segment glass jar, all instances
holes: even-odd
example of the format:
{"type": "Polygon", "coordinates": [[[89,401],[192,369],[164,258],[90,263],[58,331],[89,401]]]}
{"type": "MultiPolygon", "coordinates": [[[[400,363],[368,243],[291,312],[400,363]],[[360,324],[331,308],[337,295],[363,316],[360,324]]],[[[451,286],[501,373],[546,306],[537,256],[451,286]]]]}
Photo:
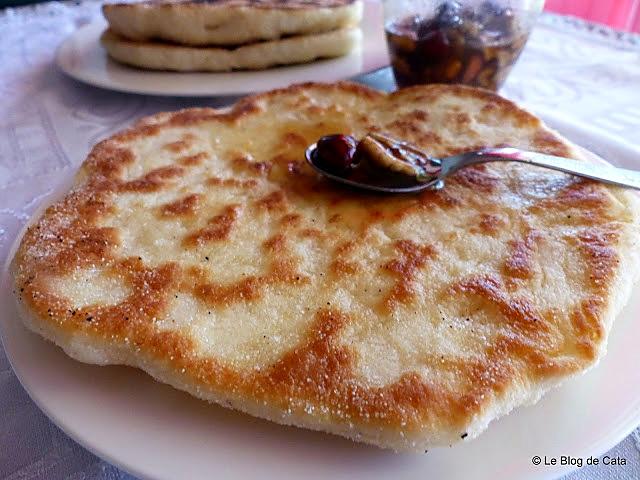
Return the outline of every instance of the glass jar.
{"type": "Polygon", "coordinates": [[[384,0],[385,28],[394,76],[399,87],[430,83],[459,83],[496,90],[501,86],[525,45],[536,19],[544,4],[544,0],[384,0]]]}

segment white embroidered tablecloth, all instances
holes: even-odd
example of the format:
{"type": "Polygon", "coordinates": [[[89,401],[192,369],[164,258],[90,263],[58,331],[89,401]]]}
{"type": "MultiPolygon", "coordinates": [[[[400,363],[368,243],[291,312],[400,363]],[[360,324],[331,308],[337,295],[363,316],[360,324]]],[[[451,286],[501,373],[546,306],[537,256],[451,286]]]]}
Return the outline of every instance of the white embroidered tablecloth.
{"type": "MultiPolygon", "coordinates": [[[[65,77],[53,63],[56,48],[69,33],[99,15],[99,2],[90,0],[83,2],[52,2],[30,7],[0,10],[0,259],[4,263],[7,252],[17,233],[41,198],[78,166],[94,143],[145,114],[198,105],[214,106],[228,103],[230,99],[185,99],[122,94],[84,85],[65,77]]],[[[551,115],[558,126],[569,126],[582,134],[581,144],[619,164],[640,169],[640,38],[559,16],[543,15],[522,57],[510,77],[503,93],[545,116],[551,115]],[[590,144],[587,131],[616,140],[626,154],[621,156],[590,144]]],[[[0,347],[0,479],[129,479],[133,478],[89,453],[67,437],[40,412],[21,387],[0,347]]],[[[573,480],[602,479],[630,480],[640,478],[640,434],[637,430],[609,453],[626,459],[628,465],[619,468],[585,467],[566,478],[573,480]]],[[[391,89],[391,73],[386,69],[360,79],[377,87],[391,89]]]]}

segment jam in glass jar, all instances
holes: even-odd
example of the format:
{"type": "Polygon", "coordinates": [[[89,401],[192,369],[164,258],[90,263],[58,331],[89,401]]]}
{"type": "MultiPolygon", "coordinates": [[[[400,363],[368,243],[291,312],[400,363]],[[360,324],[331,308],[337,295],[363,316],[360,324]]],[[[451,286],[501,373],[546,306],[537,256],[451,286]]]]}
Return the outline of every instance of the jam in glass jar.
{"type": "Polygon", "coordinates": [[[496,90],[501,86],[525,45],[532,26],[542,6],[543,1],[509,0],[457,1],[449,0],[423,1],[417,0],[385,0],[385,28],[392,65],[397,84],[401,87],[429,83],[459,83],[496,90]]]}

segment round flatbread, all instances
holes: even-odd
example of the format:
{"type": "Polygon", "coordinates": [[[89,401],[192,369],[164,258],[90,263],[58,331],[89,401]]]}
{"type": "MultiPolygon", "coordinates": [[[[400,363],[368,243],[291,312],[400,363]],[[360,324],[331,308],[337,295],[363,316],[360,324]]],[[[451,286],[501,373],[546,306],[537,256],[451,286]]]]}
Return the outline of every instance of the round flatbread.
{"type": "Polygon", "coordinates": [[[190,47],[164,43],[131,41],[117,35],[110,30],[105,31],[101,37],[101,42],[111,57],[119,62],[144,69],[189,72],[205,71],[220,72],[235,70],[251,70],[264,69],[275,66],[304,63],[324,58],[340,57],[347,54],[359,45],[361,36],[360,30],[356,28],[347,28],[319,34],[291,37],[285,39],[262,42],[233,48],[205,47],[190,47]]]}
{"type": "Polygon", "coordinates": [[[379,195],[348,189],[318,176],[304,161],[304,148],[324,134],[349,133],[361,137],[370,131],[382,131],[417,144],[436,156],[504,144],[580,159],[580,154],[567,142],[517,105],[492,93],[463,86],[423,86],[386,94],[351,83],[300,85],[247,98],[226,111],[203,108],[154,115],[95,146],[81,168],[72,191],[37,218],[25,234],[13,263],[16,293],[27,325],[82,362],[131,365],[195,396],[278,422],[321,430],[395,450],[419,450],[475,437],[494,419],[521,405],[536,402],[546,390],[593,366],[605,351],[608,330],[629,296],[640,265],[638,198],[625,191],[553,171],[512,163],[477,165],[454,174],[442,190],[412,195],[379,195]]]}
{"type": "Polygon", "coordinates": [[[103,13],[113,31],[129,39],[141,41],[158,39],[186,45],[202,46],[219,45],[238,45],[276,39],[287,36],[296,36],[320,33],[357,26],[362,17],[363,5],[361,0],[296,0],[284,2],[277,0],[216,0],[212,1],[155,1],[107,4],[103,6],[103,13]]]}

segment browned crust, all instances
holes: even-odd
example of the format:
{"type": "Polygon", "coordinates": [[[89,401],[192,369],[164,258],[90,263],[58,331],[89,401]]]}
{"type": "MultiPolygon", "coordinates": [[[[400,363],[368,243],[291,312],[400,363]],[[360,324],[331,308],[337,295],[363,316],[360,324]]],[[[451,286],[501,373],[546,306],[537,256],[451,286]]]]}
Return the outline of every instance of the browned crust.
{"type": "Polygon", "coordinates": [[[241,212],[239,205],[229,205],[224,208],[221,213],[216,215],[209,220],[206,226],[191,234],[185,238],[183,243],[185,247],[193,247],[209,243],[222,241],[228,239],[231,231],[241,212]]]}
{"type": "Polygon", "coordinates": [[[410,302],[413,297],[413,291],[415,287],[415,274],[418,270],[423,268],[429,259],[435,256],[435,251],[433,247],[429,245],[421,245],[409,240],[399,240],[394,243],[399,257],[383,265],[382,269],[397,278],[395,284],[387,296],[383,299],[383,304],[386,310],[391,311],[397,304],[410,302]]]}
{"type": "Polygon", "coordinates": [[[119,8],[131,8],[142,6],[157,8],[175,8],[180,7],[203,8],[246,8],[262,10],[297,10],[328,9],[339,8],[351,5],[359,0],[292,0],[285,2],[278,0],[215,0],[201,1],[185,0],[163,1],[154,1],[152,0],[133,3],[108,3],[102,6],[103,10],[119,8]]]}
{"type": "MultiPolygon", "coordinates": [[[[454,370],[467,388],[463,391],[449,391],[437,382],[409,372],[388,386],[375,387],[362,384],[355,375],[353,352],[335,341],[342,328],[351,321],[348,315],[331,306],[313,313],[315,319],[302,342],[266,369],[248,374],[221,363],[215,358],[195,358],[193,341],[177,334],[157,331],[152,322],[167,309],[168,299],[177,291],[189,291],[210,308],[258,298],[269,285],[308,283],[309,279],[297,271],[296,261],[287,255],[286,238],[276,235],[263,244],[264,251],[278,254],[265,275],[248,277],[231,284],[218,284],[196,269],[185,273],[173,262],[151,267],[140,258],[114,259],[109,254],[118,241],[117,231],[97,226],[98,220],[111,211],[114,192],[151,192],[174,180],[188,164],[201,162],[200,156],[183,157],[182,166],[159,168],[133,181],[122,180],[123,168],[134,162],[134,156],[123,144],[137,138],[156,135],[166,127],[186,127],[210,120],[234,125],[247,117],[259,114],[268,98],[311,91],[327,93],[338,91],[380,101],[386,94],[353,83],[303,84],[242,99],[229,110],[191,109],[151,117],[95,146],[81,169],[85,180],[61,201],[48,208],[42,217],[27,230],[14,261],[16,295],[38,321],[61,332],[78,333],[102,341],[134,345],[140,357],[166,364],[172,372],[183,372],[184,379],[207,389],[267,401],[276,408],[302,414],[305,403],[331,406],[329,413],[334,422],[355,422],[361,426],[411,432],[443,426],[460,432],[485,410],[495,396],[503,395],[514,382],[524,379],[543,382],[582,370],[594,362],[605,336],[604,315],[608,307],[609,289],[620,263],[615,249],[620,229],[609,221],[605,188],[586,181],[574,181],[530,208],[551,208],[588,216],[589,227],[572,239],[583,258],[591,289],[584,300],[570,313],[572,330],[565,336],[575,342],[575,356],[555,357],[550,336],[553,321],[551,313],[537,310],[525,295],[513,295],[499,277],[477,275],[451,286],[446,293],[469,299],[479,298],[494,306],[505,330],[476,362],[440,366],[454,370]],[[47,286],[48,279],[94,263],[105,262],[114,273],[127,280],[132,293],[115,306],[74,310],[64,299],[56,297],[47,286]]],[[[396,279],[396,285],[382,296],[381,313],[411,302],[416,273],[439,253],[431,246],[401,239],[395,243],[397,259],[381,266],[381,273],[396,279]]],[[[483,166],[463,171],[451,180],[451,188],[408,198],[390,216],[397,219],[408,212],[431,208],[454,208],[461,202],[455,196],[456,189],[471,189],[487,195],[497,188],[496,179],[483,166]]],[[[494,108],[508,113],[517,124],[542,128],[539,120],[509,101],[488,92],[466,87],[437,85],[410,89],[388,95],[389,103],[408,98],[426,103],[445,91],[458,96],[481,99],[494,108]]],[[[242,210],[231,204],[215,215],[198,231],[184,239],[186,249],[228,239],[242,210]]],[[[535,231],[511,244],[512,253],[503,266],[507,276],[520,280],[531,276],[531,256],[539,236],[535,231]]],[[[288,209],[287,191],[277,190],[245,206],[276,217],[283,228],[297,228],[301,217],[288,209]]],[[[164,206],[158,214],[170,218],[192,215],[198,206],[198,196],[186,196],[164,206]]],[[[357,273],[358,264],[347,259],[352,245],[345,243],[337,248],[332,273],[341,277],[357,273]]],[[[560,155],[567,155],[571,149],[560,139],[545,131],[539,138],[540,149],[560,155]]],[[[268,167],[255,169],[250,160],[239,154],[234,162],[242,170],[262,176],[268,167]]],[[[480,219],[480,230],[490,235],[501,221],[489,213],[480,219]]],[[[373,224],[389,214],[370,210],[366,222],[373,224]]],[[[211,188],[236,187],[218,179],[210,179],[211,188]]],[[[310,238],[320,238],[322,233],[308,228],[310,238]]],[[[182,144],[176,143],[167,148],[182,151],[182,144]]],[[[339,203],[341,197],[332,191],[328,194],[339,203]]],[[[330,221],[341,222],[339,214],[330,221]]]]}
{"type": "Polygon", "coordinates": [[[189,194],[177,200],[161,206],[160,211],[160,215],[163,217],[176,217],[193,215],[197,208],[201,198],[201,195],[197,194],[189,194]]]}

